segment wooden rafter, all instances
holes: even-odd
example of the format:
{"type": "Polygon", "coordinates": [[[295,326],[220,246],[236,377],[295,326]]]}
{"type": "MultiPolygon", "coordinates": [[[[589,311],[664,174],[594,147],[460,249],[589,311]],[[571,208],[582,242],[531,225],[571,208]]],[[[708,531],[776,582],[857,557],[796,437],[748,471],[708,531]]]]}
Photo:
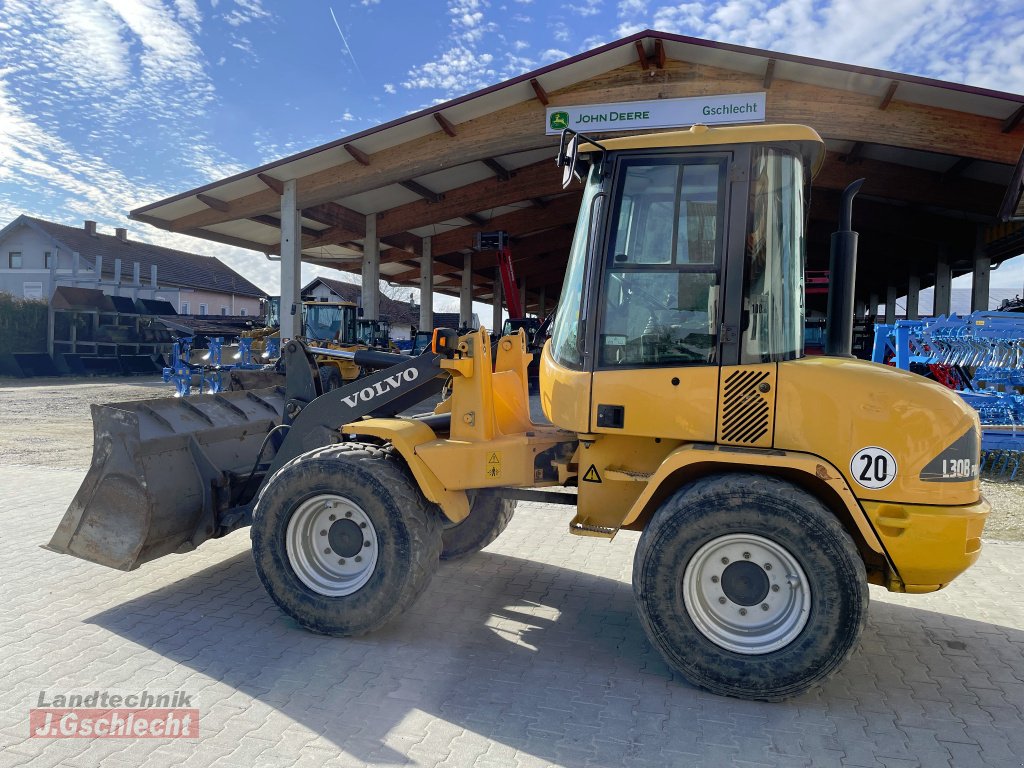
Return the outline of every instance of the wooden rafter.
{"type": "Polygon", "coordinates": [[[456,129],[453,123],[446,118],[442,113],[438,112],[433,114],[433,116],[444,132],[450,137],[456,137],[457,135],[456,129]]]}
{"type": "Polygon", "coordinates": [[[464,213],[462,218],[470,222],[474,226],[484,228],[487,224],[487,219],[475,213],[464,213]]]}
{"type": "Polygon", "coordinates": [[[282,195],[284,190],[284,182],[268,175],[264,173],[256,173],[259,180],[278,195],[282,195]]]}
{"type": "Polygon", "coordinates": [[[533,89],[537,99],[546,107],[549,103],[549,99],[548,95],[538,79],[534,78],[530,80],[530,84],[533,89]]]}
{"type": "Polygon", "coordinates": [[[975,161],[970,158],[959,158],[943,173],[941,178],[942,184],[947,182],[959,179],[963,174],[975,161]]]}
{"type": "Polygon", "coordinates": [[[431,203],[439,203],[444,199],[444,195],[433,191],[421,184],[413,180],[404,180],[397,183],[409,191],[414,193],[431,203]]]}
{"type": "Polygon", "coordinates": [[[509,181],[513,174],[496,160],[492,158],[485,158],[480,161],[493,172],[499,181],[509,181]]]}
{"type": "Polygon", "coordinates": [[[345,144],[344,149],[360,164],[364,166],[368,166],[371,164],[370,157],[364,152],[352,144],[345,144]]]}
{"type": "Polygon", "coordinates": [[[666,62],[666,53],[663,41],[659,38],[656,38],[654,42],[654,49],[653,62],[658,69],[664,69],[666,62]]]}
{"type": "Polygon", "coordinates": [[[763,81],[763,86],[765,90],[770,89],[773,80],[776,63],[776,59],[769,59],[766,66],[763,81]]]}
{"type": "Polygon", "coordinates": [[[852,164],[860,160],[864,147],[864,142],[855,142],[845,156],[843,161],[847,164],[852,164]]]}
{"type": "Polygon", "coordinates": [[[487,179],[445,192],[445,200],[434,204],[423,201],[416,201],[381,212],[378,218],[378,233],[382,236],[430,225],[451,218],[459,217],[467,211],[483,211],[528,200],[532,196],[562,194],[560,174],[551,161],[543,161],[517,170],[515,175],[508,182],[501,182],[496,177],[487,179]]]}
{"type": "Polygon", "coordinates": [[[1001,131],[1003,133],[1008,133],[1014,130],[1021,122],[1024,117],[1024,103],[1019,108],[1004,121],[1001,131]]]}
{"type": "Polygon", "coordinates": [[[648,70],[650,65],[648,57],[642,40],[636,40],[635,45],[638,56],[638,61],[643,71],[644,70],[648,70]]]}
{"type": "MultiPolygon", "coordinates": [[[[281,221],[279,217],[265,214],[249,217],[249,220],[281,229],[281,221]]],[[[316,237],[320,235],[321,231],[308,227],[302,225],[301,230],[303,235],[307,235],[312,237],[316,237]]]]}
{"type": "Polygon", "coordinates": [[[890,83],[885,95],[878,106],[878,110],[885,110],[891,102],[896,92],[899,85],[899,81],[893,80],[890,83]]]}
{"type": "Polygon", "coordinates": [[[231,209],[228,203],[212,196],[201,193],[196,194],[197,199],[209,208],[225,213],[230,212],[231,209]]]}

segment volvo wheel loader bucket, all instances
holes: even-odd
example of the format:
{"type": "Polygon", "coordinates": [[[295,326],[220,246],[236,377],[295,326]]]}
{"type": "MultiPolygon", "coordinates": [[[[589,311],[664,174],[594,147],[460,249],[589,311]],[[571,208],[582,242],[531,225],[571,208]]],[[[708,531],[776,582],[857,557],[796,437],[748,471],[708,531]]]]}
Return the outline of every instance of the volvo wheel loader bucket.
{"type": "Polygon", "coordinates": [[[250,490],[239,486],[253,468],[267,433],[282,420],[284,389],[271,389],[92,406],[94,448],[90,470],[46,548],[122,570],[131,570],[143,563],[171,553],[189,551],[207,539],[226,534],[220,517],[234,501],[232,497],[250,490]]]}

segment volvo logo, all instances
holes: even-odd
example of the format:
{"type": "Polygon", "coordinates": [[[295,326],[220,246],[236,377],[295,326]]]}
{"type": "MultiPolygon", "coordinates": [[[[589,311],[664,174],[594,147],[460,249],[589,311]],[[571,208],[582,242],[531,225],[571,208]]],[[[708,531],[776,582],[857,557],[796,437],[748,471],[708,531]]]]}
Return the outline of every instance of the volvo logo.
{"type": "Polygon", "coordinates": [[[420,372],[415,368],[410,368],[402,372],[388,377],[372,386],[365,387],[355,394],[342,397],[343,402],[350,407],[355,407],[360,401],[368,402],[379,396],[400,386],[403,381],[412,382],[418,378],[420,372]]]}

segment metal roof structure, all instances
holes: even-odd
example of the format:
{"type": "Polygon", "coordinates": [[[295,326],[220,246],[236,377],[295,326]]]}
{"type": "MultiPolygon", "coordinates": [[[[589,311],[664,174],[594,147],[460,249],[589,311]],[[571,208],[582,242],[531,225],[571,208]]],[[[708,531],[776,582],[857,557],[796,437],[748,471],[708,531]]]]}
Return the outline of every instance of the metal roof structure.
{"type": "MultiPolygon", "coordinates": [[[[280,251],[280,198],[284,182],[297,179],[304,261],[359,273],[368,214],[374,217],[381,250],[380,278],[399,284],[418,284],[422,237],[431,236],[434,291],[457,295],[464,263],[476,232],[505,228],[511,234],[517,275],[525,280],[528,308],[536,308],[539,296],[558,297],[580,191],[563,192],[553,160],[558,137],[545,134],[545,107],[764,91],[767,122],[809,124],[826,139],[827,157],[813,188],[808,237],[809,268],[827,268],[829,233],[835,228],[840,190],[856,178],[868,178],[855,208],[854,227],[861,232],[860,294],[881,293],[915,275],[926,285],[933,279],[937,254],[961,272],[970,266],[981,232],[992,265],[1024,251],[1024,226],[995,227],[1001,219],[1021,214],[1021,169],[1024,165],[1024,95],[1015,94],[648,30],[422,111],[136,209],[131,217],[170,230],[273,254],[280,251]]],[[[482,253],[472,261],[474,298],[485,301],[494,295],[494,258],[482,253]]]]}

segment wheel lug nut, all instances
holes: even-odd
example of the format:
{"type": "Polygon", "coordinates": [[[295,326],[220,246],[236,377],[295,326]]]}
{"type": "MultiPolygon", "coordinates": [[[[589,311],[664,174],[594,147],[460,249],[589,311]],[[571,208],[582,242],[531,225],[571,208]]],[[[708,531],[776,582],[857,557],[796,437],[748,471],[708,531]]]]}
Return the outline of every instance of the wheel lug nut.
{"type": "Polygon", "coordinates": [[[747,613],[747,612],[746,608],[741,608],[739,609],[739,613],[741,616],[745,616],[747,613]]]}
{"type": "Polygon", "coordinates": [[[720,604],[724,604],[726,603],[726,599],[723,595],[722,597],[719,597],[718,600],[720,604]]]}
{"type": "Polygon", "coordinates": [[[766,563],[764,564],[764,568],[766,571],[770,571],[772,568],[772,567],[771,563],[766,563]]]}
{"type": "Polygon", "coordinates": [[[344,558],[340,558],[342,559],[339,559],[339,565],[344,565],[346,564],[346,560],[344,558]]]}
{"type": "Polygon", "coordinates": [[[365,547],[369,547],[371,546],[371,542],[369,540],[365,540],[363,546],[365,547]]]}
{"type": "Polygon", "coordinates": [[[352,515],[351,511],[347,511],[345,514],[345,516],[346,518],[350,518],[352,515]]]}
{"type": "Polygon", "coordinates": [[[336,515],[332,514],[329,516],[329,520],[331,521],[335,521],[336,519],[336,515]]]}
{"type": "Polygon", "coordinates": [[[361,556],[357,555],[355,558],[356,563],[357,562],[361,562],[362,560],[361,556]]]}
{"type": "Polygon", "coordinates": [[[762,610],[765,611],[769,610],[769,605],[766,603],[762,603],[761,606],[762,610]]]}
{"type": "Polygon", "coordinates": [[[326,548],[324,551],[325,554],[329,554],[332,552],[331,548],[326,548]]]}
{"type": "Polygon", "coordinates": [[[327,531],[325,530],[321,530],[320,533],[321,536],[325,536],[327,535],[327,531]]]}
{"type": "Polygon", "coordinates": [[[722,557],[721,560],[721,562],[723,565],[728,564],[729,560],[727,557],[722,557]]]}
{"type": "Polygon", "coordinates": [[[773,592],[778,592],[780,589],[779,585],[776,584],[771,586],[771,588],[773,592]]]}
{"type": "Polygon", "coordinates": [[[751,556],[749,552],[744,552],[743,554],[743,558],[749,560],[751,556]]]}
{"type": "Polygon", "coordinates": [[[361,523],[360,524],[360,528],[365,529],[367,526],[368,525],[364,522],[363,522],[361,523]]]}

